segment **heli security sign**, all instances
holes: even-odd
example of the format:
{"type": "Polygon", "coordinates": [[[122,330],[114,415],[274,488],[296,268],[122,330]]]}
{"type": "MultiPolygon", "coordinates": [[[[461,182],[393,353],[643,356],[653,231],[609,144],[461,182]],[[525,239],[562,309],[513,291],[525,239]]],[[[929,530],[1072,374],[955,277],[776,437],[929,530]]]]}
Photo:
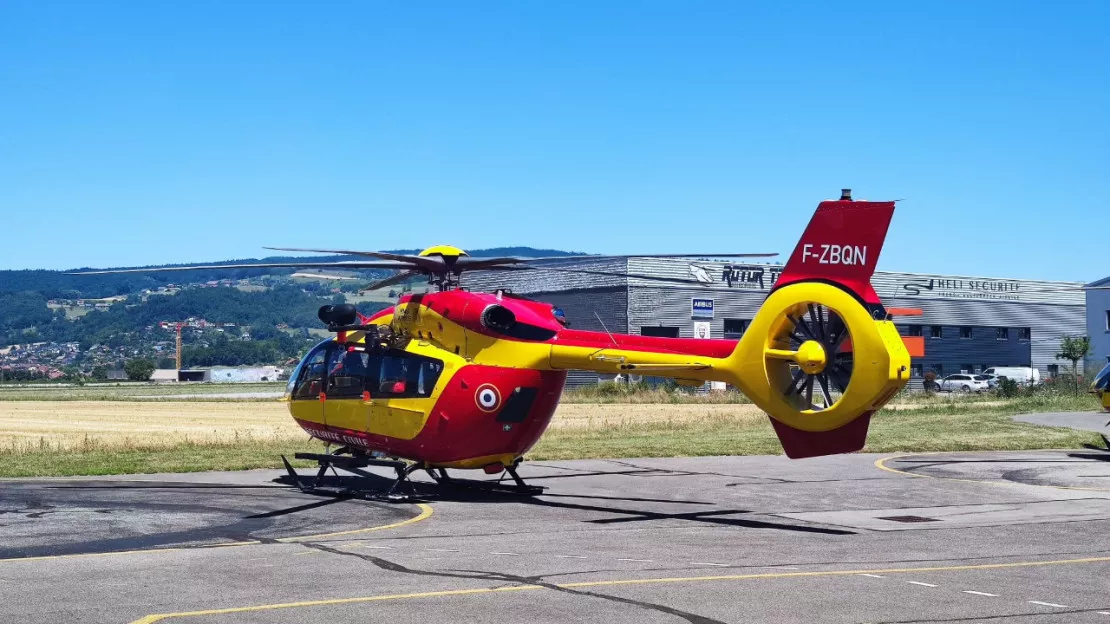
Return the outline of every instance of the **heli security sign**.
{"type": "Polygon", "coordinates": [[[692,298],[692,317],[697,318],[713,318],[714,314],[714,301],[710,299],[692,298]]]}

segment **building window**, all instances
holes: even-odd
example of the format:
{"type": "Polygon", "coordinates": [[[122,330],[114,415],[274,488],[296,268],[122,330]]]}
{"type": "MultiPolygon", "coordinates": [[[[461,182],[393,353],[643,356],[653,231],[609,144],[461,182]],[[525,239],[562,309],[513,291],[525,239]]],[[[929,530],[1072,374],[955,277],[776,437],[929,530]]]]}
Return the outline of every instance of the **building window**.
{"type": "Polygon", "coordinates": [[[1009,335],[1008,328],[1002,327],[998,327],[1000,328],[996,328],[996,339],[1001,340],[1008,340],[1009,335]]]}
{"type": "Polygon", "coordinates": [[[964,326],[960,328],[960,339],[972,339],[972,327],[964,326]]]}
{"type": "Polygon", "coordinates": [[[1018,339],[1027,341],[1031,339],[1031,328],[1023,327],[1024,328],[1019,328],[1018,339]]]}
{"type": "Polygon", "coordinates": [[[640,334],[646,337],[658,337],[677,338],[679,335],[679,327],[662,326],[642,326],[640,334]]]}
{"type": "Polygon", "coordinates": [[[932,369],[938,378],[942,378],[944,376],[943,365],[938,363],[932,365],[932,369]]]}
{"type": "Polygon", "coordinates": [[[740,319],[729,319],[727,318],[723,320],[724,329],[723,327],[724,338],[737,340],[741,338],[748,326],[749,322],[748,320],[740,319]]]}
{"type": "Polygon", "coordinates": [[[1051,364],[1047,366],[1048,374],[1051,377],[1057,377],[1059,374],[1059,365],[1055,364],[1051,364]]]}
{"type": "Polygon", "coordinates": [[[911,378],[920,378],[923,376],[922,371],[922,365],[919,363],[915,364],[911,364],[911,378]]]}
{"type": "Polygon", "coordinates": [[[1106,310],[1105,315],[1106,313],[1106,327],[1107,331],[1110,331],[1110,310],[1106,310]]]}
{"type": "Polygon", "coordinates": [[[907,325],[908,331],[908,336],[918,336],[918,337],[923,335],[923,326],[919,325],[907,325]]]}
{"type": "Polygon", "coordinates": [[[942,334],[943,334],[941,326],[930,326],[930,334],[931,338],[938,338],[936,339],[942,338],[942,334]]]}
{"type": "Polygon", "coordinates": [[[977,374],[982,373],[985,367],[985,365],[984,365],[977,364],[972,366],[972,372],[977,374]]]}
{"type": "Polygon", "coordinates": [[[974,368],[974,364],[963,364],[962,363],[960,372],[963,373],[972,373],[974,368]]]}

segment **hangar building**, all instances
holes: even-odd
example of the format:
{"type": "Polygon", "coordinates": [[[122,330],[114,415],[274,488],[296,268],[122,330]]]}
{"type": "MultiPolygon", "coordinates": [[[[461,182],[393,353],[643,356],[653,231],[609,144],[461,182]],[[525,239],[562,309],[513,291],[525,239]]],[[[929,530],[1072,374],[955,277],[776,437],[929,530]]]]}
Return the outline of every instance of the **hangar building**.
{"type": "MultiPolygon", "coordinates": [[[[611,261],[573,260],[549,266],[580,271],[576,273],[542,269],[524,272],[483,272],[463,274],[463,287],[492,291],[498,287],[561,307],[573,328],[657,336],[740,338],[781,272],[782,265],[728,263],[711,260],[630,258],[611,261]],[[590,271],[629,274],[625,276],[597,274],[590,271]]],[[[912,360],[911,387],[920,387],[924,373],[934,371],[939,377],[963,371],[979,372],[992,366],[1036,366],[1043,376],[1055,376],[1066,362],[1054,359],[1063,336],[1085,333],[1087,325],[1085,298],[1081,283],[888,272],[878,271],[871,282],[887,307],[921,308],[923,316],[895,318],[901,334],[924,336],[925,357],[912,360]]],[[[573,373],[567,383],[574,385],[598,382],[594,373],[573,373]]]]}
{"type": "Polygon", "coordinates": [[[1110,276],[1087,284],[1086,299],[1087,327],[1087,334],[1091,340],[1091,350],[1088,355],[1088,361],[1093,368],[1098,369],[1110,362],[1110,288],[1110,276]]]}

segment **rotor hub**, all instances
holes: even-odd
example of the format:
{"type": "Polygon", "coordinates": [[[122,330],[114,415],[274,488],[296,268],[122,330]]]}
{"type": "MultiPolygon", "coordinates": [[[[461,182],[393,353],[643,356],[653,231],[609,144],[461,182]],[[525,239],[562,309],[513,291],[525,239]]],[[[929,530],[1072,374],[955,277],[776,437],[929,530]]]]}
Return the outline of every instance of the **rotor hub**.
{"type": "Polygon", "coordinates": [[[827,358],[825,350],[820,342],[813,340],[807,340],[801,344],[798,348],[795,360],[798,365],[806,374],[813,375],[823,372],[827,364],[827,358]]]}

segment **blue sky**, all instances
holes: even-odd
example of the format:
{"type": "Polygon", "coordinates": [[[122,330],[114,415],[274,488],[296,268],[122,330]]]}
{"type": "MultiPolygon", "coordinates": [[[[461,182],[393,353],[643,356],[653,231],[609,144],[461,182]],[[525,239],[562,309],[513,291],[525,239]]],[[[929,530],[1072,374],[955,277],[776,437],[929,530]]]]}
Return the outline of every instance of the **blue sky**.
{"type": "Polygon", "coordinates": [[[818,201],[850,186],[858,199],[901,199],[880,264],[881,269],[994,276],[1087,280],[1110,274],[1105,226],[1110,196],[1110,2],[1080,2],[822,3],[658,2],[374,3],[210,2],[6,2],[0,7],[0,268],[61,268],[203,261],[264,256],[263,245],[390,249],[446,243],[472,248],[519,244],[603,253],[789,251],[818,201]]]}

